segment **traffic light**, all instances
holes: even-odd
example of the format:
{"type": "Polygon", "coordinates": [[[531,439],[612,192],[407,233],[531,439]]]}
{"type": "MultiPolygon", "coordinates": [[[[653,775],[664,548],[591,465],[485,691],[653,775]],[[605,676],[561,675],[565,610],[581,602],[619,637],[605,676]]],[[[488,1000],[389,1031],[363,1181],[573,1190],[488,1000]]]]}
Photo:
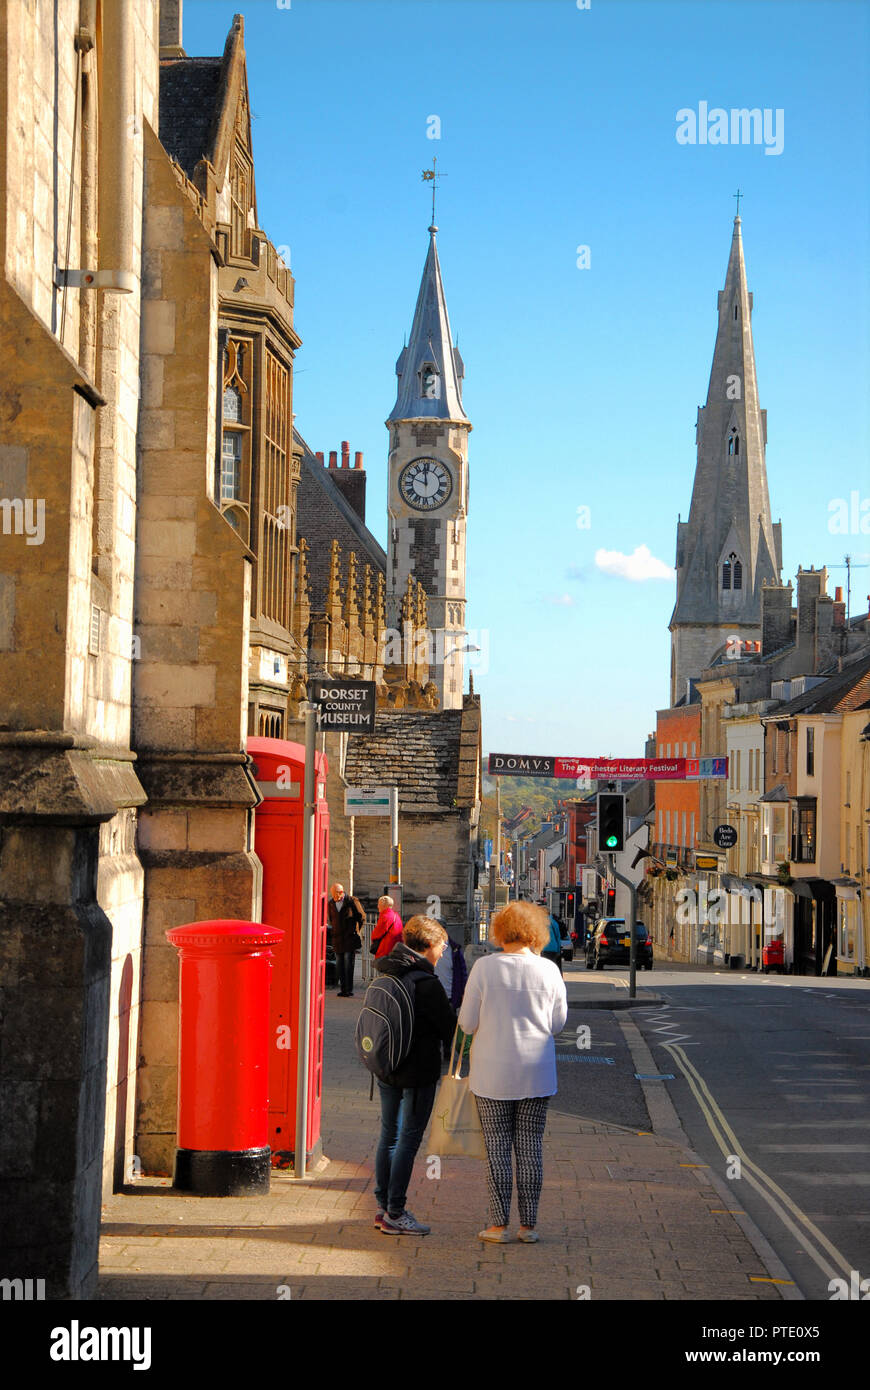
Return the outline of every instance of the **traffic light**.
{"type": "Polygon", "coordinates": [[[606,901],[605,916],[610,917],[615,915],[615,902],[616,892],[614,887],[608,887],[606,891],[606,901]]]}
{"type": "Polygon", "coordinates": [[[625,795],[620,793],[598,793],[598,838],[599,852],[616,853],[622,851],[625,846],[625,795]]]}

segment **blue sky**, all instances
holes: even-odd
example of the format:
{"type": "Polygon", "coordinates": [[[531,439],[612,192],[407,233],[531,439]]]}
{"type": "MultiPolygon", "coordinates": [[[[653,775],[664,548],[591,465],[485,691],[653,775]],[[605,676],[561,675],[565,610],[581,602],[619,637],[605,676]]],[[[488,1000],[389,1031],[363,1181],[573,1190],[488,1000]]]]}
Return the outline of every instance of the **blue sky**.
{"type": "MultiPolygon", "coordinates": [[[[832,500],[870,497],[868,137],[870,7],[861,0],[591,0],[588,10],[564,0],[300,0],[282,9],[276,0],[184,0],[184,47],[191,56],[220,53],[235,10],[245,16],[260,223],[276,245],[287,247],[296,281],[296,424],[313,449],[363,449],[368,477],[367,523],[383,543],[386,527],[387,416],[395,396],[395,361],[410,325],[428,240],[429,192],[420,175],[435,154],[445,174],[438,193],[439,249],[452,326],[466,364],[464,405],[471,420],[467,622],[489,666],[474,677],[483,698],[485,749],[564,755],[637,755],[668,695],[672,579],[630,580],[595,564],[599,551],[632,557],[642,546],[667,570],[673,565],[677,515],[687,516],[693,478],[695,409],[704,401],[739,186],[761,405],[768,410],[767,464],[773,517],[783,522],[784,579],[802,565],[870,564],[870,535],[829,531],[832,500]],[[781,110],[782,153],[757,145],[680,145],[676,112],[713,106],[781,110]],[[578,507],[590,508],[590,528],[577,529],[578,507]],[[588,268],[578,268],[578,246],[588,246],[588,268]]],[[[854,570],[852,613],[867,609],[870,567],[854,570]]],[[[831,569],[829,589],[845,581],[845,569],[831,569]]]]}

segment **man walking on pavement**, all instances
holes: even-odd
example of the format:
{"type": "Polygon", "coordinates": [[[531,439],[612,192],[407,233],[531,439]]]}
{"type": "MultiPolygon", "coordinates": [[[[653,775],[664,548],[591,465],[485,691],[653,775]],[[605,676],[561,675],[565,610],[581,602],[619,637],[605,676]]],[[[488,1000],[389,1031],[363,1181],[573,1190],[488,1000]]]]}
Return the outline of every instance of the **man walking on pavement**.
{"type": "Polygon", "coordinates": [[[346,896],[343,885],[335,882],[330,890],[331,896],[328,906],[328,918],[332,931],[332,945],[335,952],[339,990],[337,997],[353,997],[354,968],[356,951],[360,949],[362,943],[360,933],[365,920],[365,914],[357,898],[346,896]]]}

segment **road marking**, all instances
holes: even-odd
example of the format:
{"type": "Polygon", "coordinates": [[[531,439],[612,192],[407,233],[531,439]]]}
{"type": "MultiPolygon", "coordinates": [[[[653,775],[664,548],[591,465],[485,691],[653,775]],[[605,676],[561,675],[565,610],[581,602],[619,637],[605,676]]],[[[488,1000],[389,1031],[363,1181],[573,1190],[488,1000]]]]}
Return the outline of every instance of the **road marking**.
{"type": "Polygon", "coordinates": [[[758,1146],[761,1151],[775,1153],[816,1153],[833,1154],[870,1152],[870,1144],[815,1144],[810,1143],[806,1144],[762,1144],[758,1146]]]}
{"type": "Polygon", "coordinates": [[[749,1282],[766,1282],[781,1285],[789,1285],[794,1286],[795,1281],[785,1280],[775,1278],[766,1276],[749,1276],[749,1282]]]}
{"type": "Polygon", "coordinates": [[[726,1158],[736,1155],[740,1158],[745,1179],[764,1199],[783,1223],[799,1241],[829,1280],[837,1276],[838,1270],[850,1278],[852,1266],[841,1253],[788,1196],[746,1153],[718,1106],[703,1078],[680,1047],[666,1043],[687,1081],[717,1145],[726,1158]],[[826,1251],[833,1264],[821,1252],[826,1251]],[[816,1249],[813,1241],[821,1248],[816,1249]]]}
{"type": "MultiPolygon", "coordinates": [[[[830,1120],[818,1121],[800,1122],[791,1121],[783,1122],[769,1122],[767,1128],[778,1128],[790,1130],[797,1129],[821,1129],[830,1130],[831,1124],[830,1120]]],[[[870,1128],[870,1120],[856,1119],[837,1119],[837,1129],[856,1128],[870,1128]]]]}
{"type": "Polygon", "coordinates": [[[808,1174],[802,1171],[792,1172],[783,1171],[782,1176],[810,1185],[823,1186],[831,1185],[848,1186],[870,1186],[870,1174],[864,1173],[842,1174],[808,1174]]]}
{"type": "MultiPolygon", "coordinates": [[[[828,1103],[857,1103],[866,1102],[866,1097],[859,1095],[832,1095],[827,1098],[828,1103]]],[[[815,1105],[819,1104],[819,1097],[815,1095],[791,1094],[782,1094],[782,1098],[789,1101],[797,1103],[812,1103],[815,1105]]]]}

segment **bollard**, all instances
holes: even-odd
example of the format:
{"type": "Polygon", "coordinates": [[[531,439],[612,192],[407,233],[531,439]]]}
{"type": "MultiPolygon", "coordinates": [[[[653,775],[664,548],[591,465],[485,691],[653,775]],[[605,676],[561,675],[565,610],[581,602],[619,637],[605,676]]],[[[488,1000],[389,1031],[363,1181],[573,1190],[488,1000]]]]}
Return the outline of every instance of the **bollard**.
{"type": "Polygon", "coordinates": [[[270,1047],[269,997],[272,947],[284,937],[282,930],[242,920],[216,920],[189,924],[166,931],[167,939],[178,949],[180,957],[178,1115],[174,1187],[199,1195],[224,1196],[268,1193],[271,1167],[268,1137],[268,1094],[270,1047]]]}

